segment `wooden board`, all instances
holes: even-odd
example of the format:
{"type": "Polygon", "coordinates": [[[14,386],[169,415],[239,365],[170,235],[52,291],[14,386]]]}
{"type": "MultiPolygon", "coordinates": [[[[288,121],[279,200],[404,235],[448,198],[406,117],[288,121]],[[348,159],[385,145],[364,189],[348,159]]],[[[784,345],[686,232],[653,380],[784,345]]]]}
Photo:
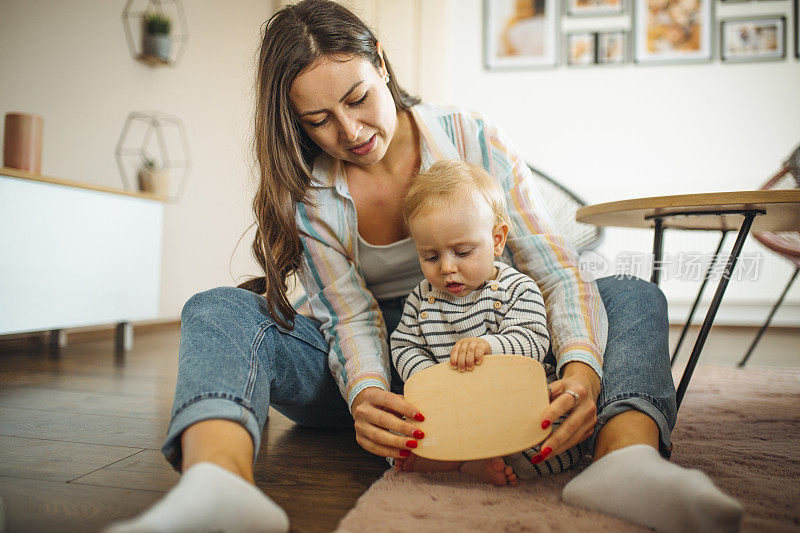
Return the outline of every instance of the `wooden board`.
{"type": "Polygon", "coordinates": [[[404,398],[421,411],[426,419],[422,422],[410,421],[425,433],[414,453],[422,457],[438,460],[472,460],[503,456],[524,450],[543,441],[553,429],[542,430],[539,419],[549,403],[544,368],[538,361],[525,357],[513,355],[491,355],[485,357],[483,363],[471,371],[459,372],[445,362],[416,373],[405,383],[404,398]]]}

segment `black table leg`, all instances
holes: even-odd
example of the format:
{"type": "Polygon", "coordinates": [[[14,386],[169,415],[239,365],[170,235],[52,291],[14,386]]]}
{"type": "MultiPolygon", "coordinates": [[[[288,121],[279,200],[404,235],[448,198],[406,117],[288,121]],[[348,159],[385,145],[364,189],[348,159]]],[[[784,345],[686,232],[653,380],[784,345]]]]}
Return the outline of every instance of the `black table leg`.
{"type": "Polygon", "coordinates": [[[653,261],[651,277],[651,282],[658,285],[661,271],[662,264],[663,223],[661,218],[654,218],[654,230],[653,261]]]}
{"type": "Polygon", "coordinates": [[[679,408],[686,391],[696,365],[720,304],[726,288],[754,219],[760,213],[749,211],[744,214],[744,220],[741,226],[736,240],[733,246],[730,257],[727,263],[693,349],[677,390],[676,397],[677,407],[679,408]]]}

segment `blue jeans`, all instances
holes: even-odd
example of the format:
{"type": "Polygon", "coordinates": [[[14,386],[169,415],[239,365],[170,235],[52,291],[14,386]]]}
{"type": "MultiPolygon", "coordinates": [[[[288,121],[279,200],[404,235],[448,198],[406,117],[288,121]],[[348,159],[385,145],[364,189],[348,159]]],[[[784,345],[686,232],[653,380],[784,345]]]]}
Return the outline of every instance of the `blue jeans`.
{"type": "MultiPolygon", "coordinates": [[[[170,426],[162,452],[175,469],[181,469],[180,436],[185,429],[198,422],[210,419],[226,419],[240,423],[253,438],[255,461],[270,406],[298,424],[313,427],[352,427],[353,420],[327,365],[328,345],[318,329],[318,323],[303,316],[296,316],[294,331],[277,326],[270,317],[263,297],[240,288],[220,287],[194,295],[183,307],[178,375],[170,426]]],[[[600,428],[613,416],[631,408],[649,415],[659,427],[661,454],[668,458],[671,452],[670,436],[676,417],[675,390],[669,366],[667,309],[665,297],[656,286],[640,279],[608,277],[597,281],[609,318],[608,341],[603,364],[604,375],[598,403],[598,422],[589,443],[590,453],[600,428]]],[[[394,331],[402,312],[402,298],[380,303],[389,331],[394,331]]],[[[391,389],[396,392],[402,391],[402,382],[393,370],[391,389]]]]}

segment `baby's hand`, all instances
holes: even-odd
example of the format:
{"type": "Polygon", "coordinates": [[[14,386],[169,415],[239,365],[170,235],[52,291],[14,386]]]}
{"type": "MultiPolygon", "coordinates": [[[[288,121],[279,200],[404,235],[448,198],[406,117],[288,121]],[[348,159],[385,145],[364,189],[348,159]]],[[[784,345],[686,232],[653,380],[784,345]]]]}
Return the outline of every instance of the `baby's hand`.
{"type": "Polygon", "coordinates": [[[450,362],[451,366],[455,369],[457,368],[460,372],[467,370],[471,370],[482,362],[484,355],[491,353],[491,347],[487,341],[476,337],[467,337],[457,341],[451,351],[450,362]]]}

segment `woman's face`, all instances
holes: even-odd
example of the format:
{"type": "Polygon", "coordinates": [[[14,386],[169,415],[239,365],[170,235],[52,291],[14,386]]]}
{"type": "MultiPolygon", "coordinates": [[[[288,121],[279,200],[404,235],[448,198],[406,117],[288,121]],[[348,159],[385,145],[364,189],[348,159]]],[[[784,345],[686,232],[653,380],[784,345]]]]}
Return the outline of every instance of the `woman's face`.
{"type": "Polygon", "coordinates": [[[381,75],[372,64],[358,56],[346,61],[340,61],[324,58],[299,74],[292,85],[289,96],[295,115],[311,139],[324,151],[335,158],[363,166],[370,165],[381,160],[385,154],[394,135],[397,123],[397,112],[390,92],[381,75]]]}

